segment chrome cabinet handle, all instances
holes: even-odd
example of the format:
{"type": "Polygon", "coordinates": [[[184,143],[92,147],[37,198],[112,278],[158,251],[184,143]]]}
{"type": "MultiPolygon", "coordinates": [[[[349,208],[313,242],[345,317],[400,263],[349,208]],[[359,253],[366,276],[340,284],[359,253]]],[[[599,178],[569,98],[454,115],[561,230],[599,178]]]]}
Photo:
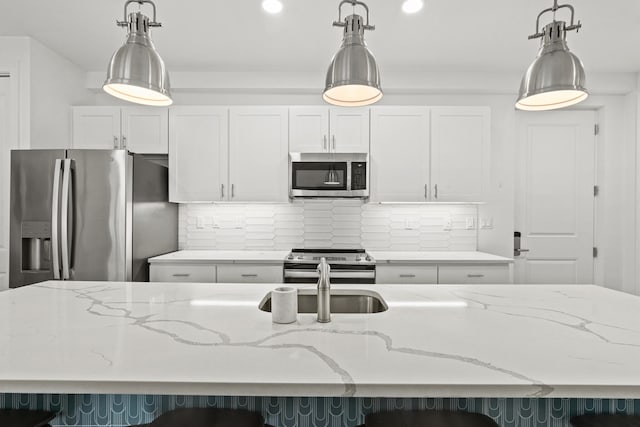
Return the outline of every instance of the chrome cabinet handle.
{"type": "Polygon", "coordinates": [[[424,186],[424,198],[427,199],[428,199],[428,186],[426,183],[424,186]]]}
{"type": "Polygon", "coordinates": [[[118,139],[120,139],[116,136],[114,136],[113,139],[113,147],[114,149],[118,149],[119,148],[119,144],[118,139]]]}
{"type": "Polygon", "coordinates": [[[174,277],[190,277],[190,274],[182,273],[177,273],[172,275],[174,277]]]}
{"type": "Polygon", "coordinates": [[[332,148],[334,152],[336,149],[336,139],[335,135],[332,135],[332,148]]]}
{"type": "Polygon", "coordinates": [[[438,199],[438,186],[439,185],[435,184],[434,189],[434,198],[437,199],[438,199]]]}
{"type": "Polygon", "coordinates": [[[221,198],[224,198],[224,184],[221,184],[221,198]]]}
{"type": "Polygon", "coordinates": [[[69,200],[71,189],[71,159],[65,159],[63,162],[63,178],[62,191],[60,229],[61,239],[61,253],[62,275],[62,279],[66,280],[70,279],[70,265],[69,234],[69,200]]]}
{"type": "Polygon", "coordinates": [[[323,135],[323,150],[327,150],[327,135],[323,135]]]}
{"type": "Polygon", "coordinates": [[[527,249],[518,249],[519,252],[528,252],[531,250],[527,249]]]}
{"type": "Polygon", "coordinates": [[[52,258],[52,262],[53,276],[55,280],[59,280],[61,278],[60,273],[59,248],[59,236],[58,232],[59,222],[59,212],[60,180],[62,164],[62,159],[56,159],[53,179],[52,204],[51,216],[52,258]]]}
{"type": "Polygon", "coordinates": [[[126,150],[127,140],[126,136],[122,136],[122,148],[126,150]]]}
{"type": "Polygon", "coordinates": [[[482,278],[486,276],[483,274],[468,274],[467,277],[470,278],[482,278]]]}
{"type": "Polygon", "coordinates": [[[231,198],[234,198],[235,196],[235,188],[234,184],[231,184],[231,198]]]}
{"type": "Polygon", "coordinates": [[[241,274],[241,277],[258,277],[258,275],[256,274],[241,274]]]}
{"type": "Polygon", "coordinates": [[[414,274],[400,274],[399,278],[414,278],[417,276],[414,274]]]}

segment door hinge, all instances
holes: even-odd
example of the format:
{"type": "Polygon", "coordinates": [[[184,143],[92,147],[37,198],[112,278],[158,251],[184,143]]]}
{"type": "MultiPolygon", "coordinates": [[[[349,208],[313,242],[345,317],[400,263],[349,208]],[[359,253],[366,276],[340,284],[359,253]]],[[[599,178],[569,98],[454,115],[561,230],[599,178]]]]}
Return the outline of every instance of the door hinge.
{"type": "Polygon", "coordinates": [[[595,185],[594,188],[594,197],[599,195],[599,186],[595,185]]]}
{"type": "Polygon", "coordinates": [[[598,257],[598,249],[597,247],[593,247],[593,257],[596,258],[598,257]]]}
{"type": "Polygon", "coordinates": [[[599,124],[594,124],[594,135],[599,135],[600,129],[599,124]]]}

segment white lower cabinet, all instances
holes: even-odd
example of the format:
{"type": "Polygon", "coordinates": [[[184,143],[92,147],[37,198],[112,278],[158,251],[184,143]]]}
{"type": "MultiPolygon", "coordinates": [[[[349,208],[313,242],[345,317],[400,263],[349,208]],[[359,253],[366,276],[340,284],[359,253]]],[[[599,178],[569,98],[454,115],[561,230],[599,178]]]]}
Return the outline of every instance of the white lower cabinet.
{"type": "Polygon", "coordinates": [[[283,269],[282,265],[262,265],[240,264],[219,264],[217,267],[217,281],[220,283],[283,283],[283,269]]]}
{"type": "Polygon", "coordinates": [[[150,282],[193,282],[216,283],[216,265],[176,263],[177,264],[166,264],[150,264],[150,282]]]}
{"type": "Polygon", "coordinates": [[[376,265],[376,284],[438,284],[438,267],[434,265],[376,265]]]}
{"type": "Polygon", "coordinates": [[[406,265],[394,264],[390,265],[376,265],[376,284],[505,284],[512,283],[512,276],[510,264],[488,265],[480,265],[458,264],[436,265],[437,264],[423,265],[408,264],[406,265]]]}
{"type": "Polygon", "coordinates": [[[154,263],[150,264],[150,282],[189,282],[218,283],[283,283],[283,266],[276,264],[272,265],[256,264],[193,264],[182,262],[176,263],[154,263]]]}
{"type": "Polygon", "coordinates": [[[438,268],[438,284],[507,284],[511,282],[510,277],[511,275],[509,265],[440,265],[438,268]]]}

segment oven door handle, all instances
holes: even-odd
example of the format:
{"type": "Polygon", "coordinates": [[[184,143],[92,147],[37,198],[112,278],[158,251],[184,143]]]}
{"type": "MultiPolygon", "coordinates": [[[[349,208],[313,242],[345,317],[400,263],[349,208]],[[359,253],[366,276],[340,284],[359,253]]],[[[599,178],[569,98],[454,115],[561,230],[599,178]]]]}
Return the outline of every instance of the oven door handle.
{"type": "MultiPolygon", "coordinates": [[[[330,278],[335,279],[352,279],[350,278],[362,279],[375,278],[375,271],[371,270],[365,271],[332,270],[331,270],[330,273],[330,278]]],[[[319,278],[319,275],[317,271],[313,271],[285,270],[284,275],[285,278],[294,278],[298,279],[319,278]]]]}

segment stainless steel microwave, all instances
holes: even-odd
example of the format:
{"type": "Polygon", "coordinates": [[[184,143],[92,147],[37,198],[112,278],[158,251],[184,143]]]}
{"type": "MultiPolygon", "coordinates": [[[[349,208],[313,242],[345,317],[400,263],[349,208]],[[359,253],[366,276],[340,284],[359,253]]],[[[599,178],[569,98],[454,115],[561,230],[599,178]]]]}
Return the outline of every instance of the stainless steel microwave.
{"type": "Polygon", "coordinates": [[[289,170],[289,194],[291,198],[306,197],[316,198],[320,197],[337,198],[369,198],[369,155],[365,153],[290,153],[289,170]]]}

